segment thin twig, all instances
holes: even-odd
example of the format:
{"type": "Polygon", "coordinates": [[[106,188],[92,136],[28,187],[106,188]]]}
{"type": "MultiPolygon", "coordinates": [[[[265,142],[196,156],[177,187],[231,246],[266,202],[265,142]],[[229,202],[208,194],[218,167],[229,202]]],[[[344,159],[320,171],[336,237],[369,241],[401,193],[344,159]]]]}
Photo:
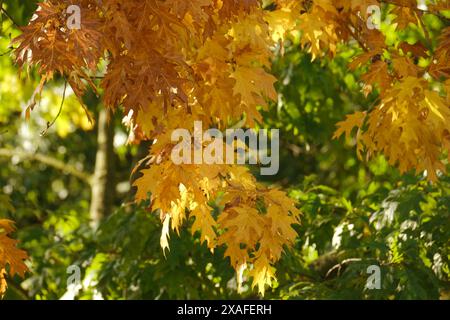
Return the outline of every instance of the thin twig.
{"type": "Polygon", "coordinates": [[[65,80],[64,87],[64,89],[61,104],[58,113],[54,119],[51,123],[47,123],[47,125],[46,129],[41,132],[41,136],[42,136],[46,135],[48,131],[55,123],[61,114],[65,100],[66,94],[67,84],[67,80],[65,80]]]}
{"type": "Polygon", "coordinates": [[[328,271],[325,277],[326,278],[327,278],[332,274],[333,270],[334,272],[337,268],[338,272],[338,276],[340,276],[340,274],[342,266],[351,262],[360,262],[363,260],[359,258],[350,258],[342,261],[341,263],[337,264],[330,269],[328,271]]]}
{"type": "Polygon", "coordinates": [[[10,48],[9,50],[5,52],[0,54],[0,58],[2,56],[4,56],[10,53],[14,50],[14,48],[10,48]]]}
{"type": "Polygon", "coordinates": [[[16,27],[20,29],[21,28],[20,26],[15,20],[6,10],[6,9],[3,8],[3,6],[0,8],[3,13],[16,27]]]}

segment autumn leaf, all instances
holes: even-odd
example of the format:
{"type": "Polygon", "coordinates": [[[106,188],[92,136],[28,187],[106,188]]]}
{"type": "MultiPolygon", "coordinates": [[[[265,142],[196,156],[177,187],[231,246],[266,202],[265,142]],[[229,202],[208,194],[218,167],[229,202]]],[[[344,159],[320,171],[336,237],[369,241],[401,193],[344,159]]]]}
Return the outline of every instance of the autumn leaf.
{"type": "Polygon", "coordinates": [[[406,57],[404,57],[399,56],[392,59],[393,67],[395,71],[400,78],[410,77],[418,77],[419,73],[420,73],[420,69],[410,58],[405,56],[406,57]]]}
{"type": "Polygon", "coordinates": [[[334,134],[333,139],[337,139],[345,133],[346,139],[350,138],[352,130],[356,127],[356,128],[360,129],[362,126],[366,117],[366,112],[355,112],[354,114],[348,115],[346,116],[346,120],[341,122],[337,123],[338,128],[334,134]]]}
{"type": "Polygon", "coordinates": [[[388,89],[391,84],[392,78],[389,72],[388,65],[385,61],[378,60],[370,65],[368,72],[361,76],[361,79],[364,81],[366,89],[368,86],[370,89],[364,91],[366,95],[374,89],[372,88],[376,85],[378,86],[382,94],[388,89]]]}
{"type": "Polygon", "coordinates": [[[23,278],[25,274],[28,269],[24,262],[28,257],[27,253],[22,250],[17,248],[18,241],[8,237],[9,234],[15,231],[14,224],[12,221],[6,220],[2,219],[4,220],[0,220],[0,298],[5,292],[7,287],[6,278],[7,273],[11,277],[17,274],[23,278]]]}

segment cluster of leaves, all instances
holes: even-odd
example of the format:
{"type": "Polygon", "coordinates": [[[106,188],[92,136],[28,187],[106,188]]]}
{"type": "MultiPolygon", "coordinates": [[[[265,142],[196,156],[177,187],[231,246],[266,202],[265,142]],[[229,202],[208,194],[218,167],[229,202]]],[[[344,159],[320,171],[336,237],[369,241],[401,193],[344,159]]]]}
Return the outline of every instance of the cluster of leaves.
{"type": "MultiPolygon", "coordinates": [[[[284,106],[272,86],[276,80],[269,72],[277,50],[283,55],[289,42],[297,43],[311,54],[313,60],[327,55],[337,60],[343,43],[352,44],[355,39],[364,51],[350,65],[355,69],[369,64],[362,77],[364,94],[380,95],[370,110],[356,113],[340,124],[336,136],[346,133],[349,138],[353,127],[358,126],[357,146],[359,155],[365,152],[369,158],[381,152],[403,172],[414,169],[418,172],[426,170],[429,179],[436,180],[439,171],[444,173],[446,161],[441,159],[443,151],[449,149],[449,136],[448,85],[448,29],[440,19],[449,8],[446,1],[429,2],[429,14],[424,14],[415,1],[383,1],[385,11],[397,15],[397,36],[393,39],[386,38],[390,26],[381,31],[367,27],[367,7],[382,4],[378,1],[331,1],[327,0],[307,1],[282,0],[270,1],[201,0],[187,2],[174,0],[118,1],[77,1],[51,0],[39,4],[35,17],[16,40],[16,60],[21,67],[26,63],[39,65],[40,83],[29,105],[29,111],[34,107],[45,83],[58,74],[66,79],[80,100],[88,86],[95,90],[99,61],[106,60],[107,68],[100,85],[106,107],[115,110],[121,108],[127,116],[131,142],[156,140],[151,149],[150,166],[136,183],[138,202],[151,198],[150,210],[158,210],[164,224],[160,244],[167,248],[170,227],[182,235],[181,226],[191,220],[191,229],[210,250],[226,245],[225,253],[238,274],[238,288],[247,275],[253,277],[253,284],[263,293],[267,284],[280,285],[284,279],[274,280],[274,266],[285,246],[295,244],[296,232],[292,226],[298,222],[299,214],[292,200],[276,188],[269,188],[258,182],[246,168],[224,165],[175,165],[168,159],[173,146],[170,136],[173,129],[184,128],[192,132],[195,119],[203,121],[204,126],[224,128],[237,123],[251,128],[262,121],[260,106],[271,114],[274,109],[267,110],[267,99],[278,100],[282,111],[300,120],[299,111],[321,124],[325,117],[318,117],[318,103],[332,109],[333,103],[344,104],[341,99],[323,99],[319,96],[300,103],[305,109],[290,105],[292,86],[284,86],[285,94],[290,95],[284,106]],[[78,30],[67,29],[65,9],[70,3],[82,7],[82,28],[78,30]],[[419,34],[417,42],[412,44],[405,42],[412,32],[419,34]],[[431,32],[442,32],[442,37],[436,41],[431,32]]],[[[406,249],[412,261],[434,266],[434,254],[444,259],[448,254],[431,250],[433,258],[423,256],[423,248],[429,246],[430,239],[404,244],[404,217],[390,229],[385,225],[387,235],[371,238],[376,232],[370,229],[377,217],[368,226],[360,222],[380,208],[373,207],[373,202],[384,198],[371,199],[368,209],[362,205],[349,210],[348,200],[342,202],[350,214],[337,224],[330,224],[330,228],[345,223],[360,227],[353,240],[343,244],[353,250],[348,259],[367,255],[390,266],[403,261],[388,256],[406,249]],[[382,245],[394,242],[388,249],[363,253],[359,241],[368,244],[379,241],[382,245]]],[[[308,228],[319,227],[314,221],[322,208],[302,205],[306,221],[298,231],[305,236],[296,243],[306,243],[308,228]]],[[[400,209],[418,219],[420,228],[411,228],[415,233],[428,226],[419,219],[428,209],[422,209],[432,200],[415,197],[416,209],[400,209]]],[[[320,284],[320,294],[311,293],[310,297],[325,297],[334,289],[342,294],[342,280],[336,285],[320,284]]],[[[313,192],[294,194],[302,204],[321,197],[313,192]]],[[[436,248],[446,247],[446,230],[437,232],[436,248]]],[[[328,234],[316,239],[324,243],[318,254],[325,254],[330,241],[328,234]]],[[[439,207],[439,220],[447,210],[445,195],[439,207]]],[[[111,268],[117,268],[133,259],[120,259],[111,263],[111,268]]],[[[289,119],[291,127],[301,131],[309,130],[289,119]]],[[[424,187],[417,184],[405,193],[419,196],[413,191],[424,187]]],[[[448,267],[441,264],[440,271],[448,279],[448,267]]],[[[294,298],[298,286],[287,295],[294,298]]],[[[433,223],[430,234],[434,234],[437,224],[433,223]]],[[[355,276],[348,267],[348,279],[355,276]]],[[[406,270],[400,279],[409,279],[406,270]]],[[[114,281],[114,290],[121,286],[114,281]]],[[[347,77],[344,85],[351,87],[347,77]]],[[[290,61],[295,68],[298,61],[290,61]]]]}
{"type": "Polygon", "coordinates": [[[113,109],[122,106],[129,119],[133,140],[157,139],[152,149],[153,164],[136,183],[138,202],[152,196],[152,208],[160,210],[164,224],[161,242],[163,249],[168,247],[169,226],[177,232],[186,218],[186,212],[197,220],[191,231],[198,231],[211,249],[219,245],[227,245],[226,254],[241,278],[248,263],[252,264],[251,274],[261,294],[274,277],[273,264],[280,259],[284,246],[292,244],[296,235],[291,225],[298,222],[299,213],[293,202],[281,191],[258,184],[247,168],[225,165],[197,165],[175,166],[169,157],[173,144],[170,139],[172,129],[186,128],[192,132],[194,120],[202,120],[204,126],[225,127],[245,114],[245,124],[252,127],[263,119],[257,110],[257,105],[266,105],[264,98],[277,99],[273,84],[277,80],[263,68],[270,67],[271,43],[269,28],[265,20],[265,12],[257,1],[195,1],[186,5],[179,1],[128,1],[125,5],[115,1],[105,1],[99,6],[96,1],[48,1],[40,4],[35,17],[15,41],[17,61],[21,67],[24,63],[38,64],[42,78],[29,109],[33,108],[37,97],[46,82],[58,73],[65,77],[80,99],[85,88],[83,79],[93,86],[91,78],[103,53],[107,52],[107,70],[101,83],[105,105],[113,109]],[[70,30],[64,23],[67,18],[65,10],[70,3],[82,7],[82,30],[70,30]],[[211,200],[223,212],[215,218],[212,214],[211,200]]]}
{"type": "MultiPolygon", "coordinates": [[[[449,104],[450,78],[448,58],[450,47],[448,41],[450,27],[446,26],[448,18],[439,19],[440,11],[448,13],[449,7],[448,1],[428,2],[428,9],[424,12],[415,1],[393,1],[391,6],[385,6],[385,10],[394,16],[384,30],[369,29],[366,20],[352,20],[344,25],[353,27],[352,34],[358,41],[364,51],[353,59],[350,67],[354,69],[369,65],[361,78],[367,95],[377,87],[379,91],[379,99],[370,110],[353,114],[340,124],[335,136],[339,138],[344,132],[349,137],[353,128],[357,127],[358,154],[361,159],[364,152],[368,158],[381,153],[385,155],[391,165],[397,165],[402,173],[415,169],[417,173],[426,171],[429,180],[436,181],[439,173],[445,172],[446,161],[442,159],[443,153],[449,153],[450,114],[448,108],[449,104]],[[386,38],[386,31],[397,29],[396,37],[386,38]],[[413,43],[409,43],[411,33],[419,34],[413,43]],[[431,32],[441,32],[440,36],[431,38],[431,32]]],[[[334,18],[334,9],[317,4],[324,16],[332,16],[331,20],[337,25],[349,8],[344,5],[338,17],[334,18]]],[[[381,6],[380,1],[355,1],[356,5],[352,9],[365,8],[368,4],[381,6]]],[[[345,37],[349,34],[337,31],[326,37],[330,43],[338,33],[345,37]]],[[[330,53],[334,55],[334,46],[331,46],[330,53]]]]}

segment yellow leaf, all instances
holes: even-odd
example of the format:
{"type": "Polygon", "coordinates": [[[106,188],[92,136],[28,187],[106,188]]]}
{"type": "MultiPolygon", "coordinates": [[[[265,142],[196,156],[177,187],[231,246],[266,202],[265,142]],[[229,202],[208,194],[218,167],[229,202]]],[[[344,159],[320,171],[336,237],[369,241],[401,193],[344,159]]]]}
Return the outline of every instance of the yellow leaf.
{"type": "Polygon", "coordinates": [[[257,103],[254,95],[260,95],[268,98],[272,100],[277,100],[277,94],[274,88],[274,84],[277,80],[274,76],[267,73],[264,69],[260,68],[239,67],[236,71],[232,73],[231,77],[235,79],[236,83],[234,87],[234,93],[237,95],[241,95],[243,102],[252,105],[257,103]]]}
{"type": "Polygon", "coordinates": [[[261,255],[261,256],[257,258],[254,264],[252,269],[249,274],[253,279],[252,287],[258,287],[258,291],[263,297],[265,293],[265,286],[271,286],[273,281],[275,278],[275,268],[271,265],[269,261],[265,255],[261,255]]]}
{"type": "Polygon", "coordinates": [[[346,137],[346,138],[350,138],[352,130],[356,127],[359,129],[361,128],[363,124],[366,117],[366,112],[355,112],[354,114],[348,115],[346,116],[346,120],[341,122],[337,123],[338,128],[334,134],[333,140],[338,138],[345,133],[346,137]]]}
{"type": "Polygon", "coordinates": [[[417,173],[426,171],[429,181],[436,181],[440,172],[445,172],[445,165],[441,158],[444,151],[450,151],[447,139],[450,128],[450,111],[444,99],[437,92],[430,90],[428,82],[423,79],[412,77],[405,77],[402,81],[386,91],[381,104],[369,113],[367,123],[367,130],[361,134],[359,140],[365,147],[369,157],[379,153],[383,153],[391,165],[397,165],[402,173],[414,169],[417,173]]]}

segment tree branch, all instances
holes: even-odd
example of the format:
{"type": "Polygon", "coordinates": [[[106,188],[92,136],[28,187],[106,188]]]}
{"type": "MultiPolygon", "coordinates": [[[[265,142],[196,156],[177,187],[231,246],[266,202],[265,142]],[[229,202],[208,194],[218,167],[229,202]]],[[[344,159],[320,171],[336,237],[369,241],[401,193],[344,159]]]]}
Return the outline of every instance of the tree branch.
{"type": "Polygon", "coordinates": [[[42,154],[36,153],[29,153],[24,151],[7,149],[2,148],[0,151],[0,157],[4,157],[11,158],[16,156],[24,160],[36,161],[44,164],[71,175],[91,185],[91,175],[81,171],[76,167],[51,157],[42,154]]]}
{"type": "Polygon", "coordinates": [[[102,108],[99,113],[98,120],[97,148],[95,166],[95,170],[92,177],[91,202],[90,210],[91,224],[93,229],[97,229],[102,219],[109,215],[111,212],[114,200],[115,185],[114,168],[114,120],[108,121],[108,111],[106,108],[102,108]]]}

